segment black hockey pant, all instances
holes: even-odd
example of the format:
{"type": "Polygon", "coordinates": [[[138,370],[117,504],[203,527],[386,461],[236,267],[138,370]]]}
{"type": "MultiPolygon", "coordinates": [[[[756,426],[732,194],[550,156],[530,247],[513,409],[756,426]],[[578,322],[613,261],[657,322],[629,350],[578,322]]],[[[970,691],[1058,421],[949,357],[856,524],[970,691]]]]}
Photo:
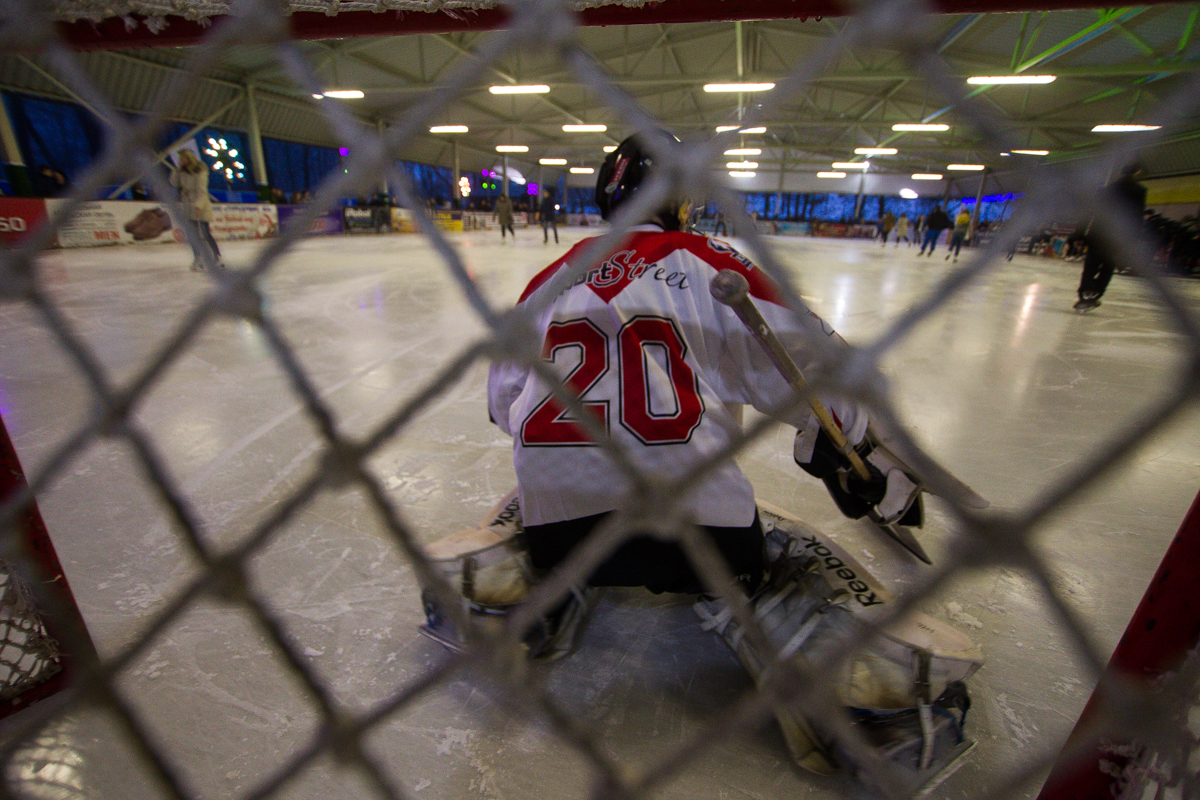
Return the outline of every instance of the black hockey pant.
{"type": "Polygon", "coordinates": [[[1078,293],[1081,299],[1097,299],[1103,295],[1113,275],[1113,267],[1111,262],[1101,254],[1099,246],[1093,245],[1089,249],[1085,257],[1078,293]]]}
{"type": "MultiPolygon", "coordinates": [[[[702,593],[706,589],[678,544],[662,541],[647,535],[636,535],[628,539],[597,568],[587,580],[590,586],[643,586],[655,592],[702,593]]],[[[751,525],[743,527],[702,527],[724,558],[732,574],[750,590],[757,586],[764,572],[764,535],[757,514],[751,525]]],[[[593,529],[610,514],[605,513],[566,521],[525,527],[525,535],[533,567],[540,572],[552,570],[586,539],[593,529]]]]}

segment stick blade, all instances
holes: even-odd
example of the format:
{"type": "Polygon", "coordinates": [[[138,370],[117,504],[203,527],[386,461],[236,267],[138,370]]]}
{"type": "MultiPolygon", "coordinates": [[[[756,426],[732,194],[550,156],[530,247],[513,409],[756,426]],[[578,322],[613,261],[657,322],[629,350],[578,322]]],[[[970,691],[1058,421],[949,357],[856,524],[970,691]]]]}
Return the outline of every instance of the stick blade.
{"type": "Polygon", "coordinates": [[[932,561],[924,549],[910,529],[894,524],[874,523],[874,527],[886,534],[894,541],[904,548],[921,561],[932,566],[932,561]]]}
{"type": "Polygon", "coordinates": [[[888,430],[880,427],[873,421],[869,426],[869,435],[894,458],[905,466],[905,470],[918,477],[924,490],[974,510],[983,510],[990,507],[990,502],[939,464],[927,452],[926,455],[933,464],[932,470],[927,475],[922,475],[908,465],[906,460],[896,454],[900,451],[896,438],[889,434],[888,430]]]}

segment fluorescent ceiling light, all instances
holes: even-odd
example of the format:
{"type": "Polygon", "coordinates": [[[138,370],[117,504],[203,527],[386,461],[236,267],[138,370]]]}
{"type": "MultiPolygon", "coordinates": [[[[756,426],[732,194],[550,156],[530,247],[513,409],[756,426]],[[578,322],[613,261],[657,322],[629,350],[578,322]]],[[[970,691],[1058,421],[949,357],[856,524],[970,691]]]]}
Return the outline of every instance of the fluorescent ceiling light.
{"type": "Polygon", "coordinates": [[[521,94],[548,93],[550,89],[549,85],[540,84],[538,85],[496,85],[488,87],[490,93],[499,95],[504,94],[521,94]]]}
{"type": "Polygon", "coordinates": [[[847,173],[839,171],[825,171],[817,173],[817,178],[830,179],[846,178],[847,173]]]}
{"type": "Polygon", "coordinates": [[[571,167],[569,171],[573,174],[593,174],[595,170],[590,167],[571,167]]]}
{"type": "Polygon", "coordinates": [[[462,125],[447,125],[443,126],[436,126],[429,128],[429,133],[465,133],[469,132],[468,126],[462,125]]]}
{"type": "Polygon", "coordinates": [[[617,149],[617,145],[610,145],[602,147],[605,153],[612,153],[617,149]]]}
{"type": "Polygon", "coordinates": [[[1123,124],[1101,124],[1092,128],[1092,132],[1103,132],[1107,133],[1116,132],[1132,132],[1158,130],[1163,126],[1155,125],[1123,124]]]}
{"type": "Polygon", "coordinates": [[[725,125],[727,126],[717,126],[714,130],[718,133],[720,133],[728,131],[737,130],[740,126],[735,125],[731,126],[725,125]]]}
{"type": "Polygon", "coordinates": [[[603,124],[564,124],[561,129],[565,132],[603,132],[607,131],[607,126],[603,124]]]}
{"type": "Polygon", "coordinates": [[[330,90],[320,94],[314,94],[313,97],[319,99],[325,97],[339,99],[360,99],[364,97],[364,93],[359,90],[330,90]]]}
{"type": "Polygon", "coordinates": [[[524,153],[529,151],[528,146],[520,145],[499,145],[495,148],[497,152],[506,153],[524,153]]]}
{"type": "Polygon", "coordinates": [[[940,132],[949,130],[950,126],[946,124],[928,123],[897,123],[892,126],[892,131],[913,131],[940,132]]]}
{"type": "Polygon", "coordinates": [[[754,155],[756,156],[761,154],[762,150],[758,148],[736,148],[724,151],[724,155],[731,156],[741,156],[754,155]]]}
{"type": "MultiPolygon", "coordinates": [[[[527,182],[526,178],[521,174],[519,170],[515,169],[510,166],[507,170],[507,176],[510,182],[520,185],[525,185],[527,182]]],[[[498,178],[503,178],[506,171],[504,166],[498,164],[492,168],[493,177],[498,178]]]]}
{"type": "Polygon", "coordinates": [[[1050,155],[1048,150],[1015,149],[1010,152],[1016,154],[1043,156],[1050,155]]]}
{"type": "Polygon", "coordinates": [[[741,134],[751,135],[758,134],[762,134],[766,133],[766,127],[750,127],[748,128],[743,128],[738,132],[741,134]]]}
{"type": "Polygon", "coordinates": [[[854,169],[863,170],[867,169],[870,165],[868,161],[864,161],[862,162],[835,162],[831,165],[835,170],[854,169]]]}
{"type": "Polygon", "coordinates": [[[737,178],[750,178],[755,177],[756,173],[752,171],[738,171],[734,170],[729,172],[729,176],[737,178]]]}
{"type": "Polygon", "coordinates": [[[739,162],[728,162],[725,166],[729,169],[753,170],[758,168],[758,162],[746,161],[744,160],[739,162]]]}
{"type": "Polygon", "coordinates": [[[567,159],[561,158],[539,158],[539,164],[544,165],[565,165],[568,163],[567,159]]]}
{"type": "Polygon", "coordinates": [[[976,76],[967,78],[967,83],[975,85],[1029,84],[1047,84],[1056,80],[1056,76],[1052,75],[1010,75],[1006,76],[976,76]]]}
{"type": "Polygon", "coordinates": [[[907,199],[918,199],[919,196],[917,192],[909,188],[902,188],[899,193],[902,198],[907,199]]]}
{"type": "Polygon", "coordinates": [[[981,171],[985,169],[985,165],[975,164],[949,164],[945,169],[952,171],[981,171]]]}
{"type": "Polygon", "coordinates": [[[735,83],[705,84],[703,88],[705,92],[714,93],[743,92],[749,92],[768,91],[775,87],[774,83],[765,82],[763,83],[735,83]]]}
{"type": "Polygon", "coordinates": [[[940,180],[944,177],[942,174],[932,173],[916,173],[911,175],[912,180],[940,180]]]}
{"type": "Polygon", "coordinates": [[[898,153],[898,148],[882,147],[862,147],[860,148],[856,148],[854,152],[859,155],[893,155],[898,153]]]}

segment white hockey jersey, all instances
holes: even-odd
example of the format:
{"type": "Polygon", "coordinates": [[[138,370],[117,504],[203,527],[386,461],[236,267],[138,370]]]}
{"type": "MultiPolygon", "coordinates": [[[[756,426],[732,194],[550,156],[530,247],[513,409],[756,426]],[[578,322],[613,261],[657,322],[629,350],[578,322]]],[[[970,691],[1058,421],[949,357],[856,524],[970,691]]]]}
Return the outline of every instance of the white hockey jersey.
{"type": "MultiPolygon", "coordinates": [[[[535,323],[543,342],[542,354],[638,469],[664,480],[679,476],[726,445],[739,427],[728,407],[747,403],[767,413],[790,397],[791,389],[733,311],[711,298],[709,283],[719,270],[734,270],[747,277],[753,301],[802,369],[812,364],[805,342],[835,333],[813,314],[801,319],[783,305],[774,282],[728,244],[707,237],[646,225],[634,227],[624,245],[543,309],[535,323]]],[[[537,375],[514,363],[495,363],[489,375],[489,410],[495,423],[514,438],[514,455],[525,525],[547,524],[616,510],[632,487],[537,375]]],[[[752,486],[733,460],[726,459],[680,498],[699,525],[746,526],[754,520],[755,504],[752,486]]],[[[862,440],[868,415],[853,403],[833,401],[828,406],[852,443],[862,440]]],[[[591,239],[583,241],[531,280],[518,303],[534,301],[550,279],[578,258],[591,239]]],[[[784,420],[815,435],[816,422],[805,405],[784,420]]]]}

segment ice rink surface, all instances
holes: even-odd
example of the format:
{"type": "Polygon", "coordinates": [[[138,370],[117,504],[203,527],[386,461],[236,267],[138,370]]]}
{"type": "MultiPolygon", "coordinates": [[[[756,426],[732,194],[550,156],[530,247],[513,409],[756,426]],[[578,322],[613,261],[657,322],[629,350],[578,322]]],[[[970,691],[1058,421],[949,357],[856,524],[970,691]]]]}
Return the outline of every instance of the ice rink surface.
{"type": "MultiPolygon", "coordinates": [[[[1018,255],[973,285],[889,352],[886,363],[896,405],[927,450],[1001,510],[1024,507],[1139,416],[1184,364],[1179,337],[1139,278],[1117,275],[1096,312],[1072,312],[1080,265],[1018,255]]],[[[485,331],[423,237],[375,235],[305,240],[276,264],[263,285],[267,308],[344,432],[366,436],[485,331]]],[[[135,413],[214,544],[235,545],[318,467],[316,430],[255,327],[223,318],[209,325],[163,376],[135,413]]],[[[359,712],[371,708],[448,657],[415,631],[423,617],[415,577],[359,488],[323,491],[253,559],[253,578],[339,702],[359,712]]],[[[197,798],[243,798],[312,739],[318,715],[266,640],[237,607],[207,600],[188,609],[121,678],[119,686],[197,798]]],[[[686,599],[610,590],[572,657],[529,673],[598,740],[604,752],[635,774],[719,717],[751,683],[720,640],[700,628],[686,599]]],[[[966,726],[980,746],[935,796],[971,797],[1039,754],[1057,752],[1093,685],[1029,576],[1013,568],[992,568],[963,576],[924,609],[980,640],[989,662],[970,683],[974,702],[966,726]]],[[[122,440],[109,438],[88,447],[39,496],[41,511],[100,653],[111,655],[131,642],[199,569],[122,440]]],[[[1200,485],[1200,420],[1189,410],[1087,494],[1062,508],[1038,530],[1037,544],[1062,592],[1106,653],[1114,646],[1200,485]]],[[[587,798],[594,776],[579,755],[480,676],[460,674],[380,724],[366,745],[409,798],[501,800],[587,798]]],[[[484,363],[478,363],[377,454],[371,466],[422,541],[474,524],[514,483],[509,440],[487,422],[484,363]]],[[[41,257],[45,286],[119,386],[138,373],[212,284],[206,275],[188,271],[190,252],[166,245],[53,252],[41,257]]],[[[915,250],[855,241],[771,238],[809,304],[851,342],[867,343],[948,273],[944,250],[920,259],[915,250]]],[[[91,409],[84,381],[29,307],[7,304],[0,315],[0,409],[28,473],[35,474],[91,409]]],[[[55,725],[9,774],[30,798],[149,798],[163,796],[107,712],[82,711],[55,725]]],[[[842,784],[797,771],[773,725],[747,735],[723,738],[652,795],[681,800],[843,797],[842,784]]],[[[901,592],[927,569],[866,528],[841,516],[821,485],[794,467],[789,432],[779,429],[740,458],[758,493],[832,535],[901,592]]],[[[593,229],[562,229],[562,245],[543,245],[531,229],[504,245],[495,233],[448,234],[480,285],[497,307],[508,307],[534,273],[593,229]]],[[[297,775],[277,796],[299,800],[374,797],[357,774],[327,756],[297,775]]],[[[922,540],[936,561],[950,533],[946,508],[932,499],[922,540]]],[[[222,244],[231,268],[250,264],[261,242],[222,244]]],[[[1196,306],[1200,282],[1180,280],[1173,285],[1196,306]]]]}

